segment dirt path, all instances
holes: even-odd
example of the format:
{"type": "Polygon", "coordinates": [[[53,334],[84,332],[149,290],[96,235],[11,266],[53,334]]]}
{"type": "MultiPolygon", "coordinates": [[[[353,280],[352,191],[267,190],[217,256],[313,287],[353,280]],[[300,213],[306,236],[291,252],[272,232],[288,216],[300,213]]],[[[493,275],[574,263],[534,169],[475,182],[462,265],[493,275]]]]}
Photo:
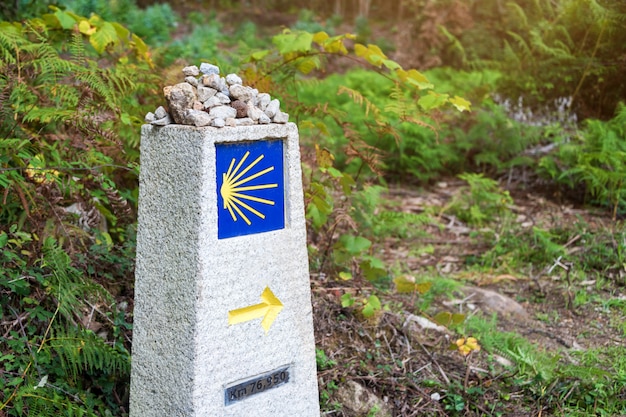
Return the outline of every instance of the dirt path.
{"type": "Polygon", "coordinates": [[[435,295],[398,294],[392,284],[379,286],[377,291],[368,283],[357,280],[346,282],[314,277],[313,290],[317,345],[329,360],[319,373],[322,398],[327,415],[341,416],[380,415],[398,416],[439,415],[559,415],[545,397],[529,398],[528,392],[502,392],[519,387],[511,374],[510,359],[487,348],[469,355],[471,361],[448,347],[461,336],[448,328],[430,326],[419,317],[432,320],[439,312],[462,313],[468,319],[473,316],[490,317],[497,314],[497,330],[517,334],[541,350],[554,353],[563,363],[578,364],[572,353],[610,346],[625,347],[626,308],[610,309],[603,301],[614,300],[626,307],[626,294],[623,265],[608,265],[582,270],[581,262],[592,259],[591,252],[605,249],[611,252],[615,234],[607,233],[616,227],[607,213],[597,210],[586,210],[556,203],[534,193],[515,192],[509,215],[504,222],[481,228],[466,226],[445,208],[464,190],[462,181],[452,180],[425,190],[392,188],[388,195],[389,208],[409,213],[430,213],[433,221],[409,237],[388,237],[378,244],[374,254],[382,258],[399,273],[457,283],[435,295]],[[532,262],[532,254],[519,249],[521,257],[529,256],[529,261],[508,264],[507,254],[493,256],[493,267],[477,263],[504,238],[525,242],[534,229],[549,232],[562,248],[564,254],[540,265],[532,262]],[[376,291],[388,309],[370,319],[363,319],[355,308],[341,308],[341,296],[348,291],[358,299],[376,291]],[[468,389],[480,390],[480,395],[468,395],[468,389]]]}

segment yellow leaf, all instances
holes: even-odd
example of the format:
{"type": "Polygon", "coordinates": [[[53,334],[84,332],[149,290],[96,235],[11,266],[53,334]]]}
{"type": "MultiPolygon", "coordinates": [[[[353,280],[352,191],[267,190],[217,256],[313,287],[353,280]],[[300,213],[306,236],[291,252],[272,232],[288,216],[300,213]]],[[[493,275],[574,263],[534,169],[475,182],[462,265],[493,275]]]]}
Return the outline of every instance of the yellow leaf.
{"type": "Polygon", "coordinates": [[[357,43],[354,46],[355,54],[359,57],[364,57],[369,54],[368,48],[361,44],[357,43]]]}
{"type": "Polygon", "coordinates": [[[450,103],[454,105],[454,107],[461,112],[465,110],[470,111],[471,109],[470,110],[471,103],[467,100],[461,97],[457,96],[453,97],[455,98],[449,99],[450,103]]]}
{"type": "Polygon", "coordinates": [[[347,281],[352,279],[353,278],[351,273],[347,272],[340,272],[339,274],[339,278],[342,280],[347,281]]]}
{"type": "Polygon", "coordinates": [[[338,53],[347,54],[348,52],[343,42],[340,38],[334,38],[330,41],[327,41],[324,46],[325,50],[331,53],[338,53]]]}
{"type": "Polygon", "coordinates": [[[410,69],[407,74],[407,78],[410,83],[416,85],[420,89],[428,89],[434,87],[432,83],[421,73],[414,69],[410,69]]]}
{"type": "Polygon", "coordinates": [[[368,44],[368,48],[372,54],[373,54],[377,55],[381,57],[381,59],[387,59],[387,57],[383,52],[377,45],[373,44],[368,44]]]}
{"type": "Polygon", "coordinates": [[[325,32],[323,31],[319,31],[321,32],[317,32],[313,37],[313,41],[318,44],[321,45],[328,39],[329,39],[329,35],[325,32]]]}
{"type": "Polygon", "coordinates": [[[401,82],[405,82],[408,77],[408,73],[404,70],[401,68],[400,68],[396,70],[396,74],[400,80],[401,82]]]}
{"type": "Polygon", "coordinates": [[[82,34],[88,35],[88,36],[93,34],[96,30],[96,28],[91,26],[87,20],[81,20],[78,26],[79,30],[82,34]]]}
{"type": "Polygon", "coordinates": [[[316,159],[317,163],[320,168],[328,168],[333,166],[334,156],[328,149],[320,147],[319,144],[315,144],[316,155],[316,159]]]}
{"type": "Polygon", "coordinates": [[[408,275],[400,275],[393,280],[396,285],[397,291],[401,293],[412,293],[417,291],[421,294],[423,294],[429,290],[432,284],[430,282],[418,283],[415,282],[415,277],[408,275]]]}

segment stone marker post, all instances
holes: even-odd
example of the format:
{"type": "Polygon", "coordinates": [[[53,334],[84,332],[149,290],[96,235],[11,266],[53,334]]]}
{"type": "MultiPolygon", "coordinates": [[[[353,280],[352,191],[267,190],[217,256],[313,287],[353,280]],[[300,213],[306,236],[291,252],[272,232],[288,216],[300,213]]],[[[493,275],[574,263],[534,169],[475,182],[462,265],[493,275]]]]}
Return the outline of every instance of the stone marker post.
{"type": "Polygon", "coordinates": [[[302,188],[297,126],[292,123],[221,128],[172,125],[161,127],[146,125],[142,127],[141,160],[130,409],[130,417],[237,417],[258,416],[319,417],[319,408],[302,188]]]}

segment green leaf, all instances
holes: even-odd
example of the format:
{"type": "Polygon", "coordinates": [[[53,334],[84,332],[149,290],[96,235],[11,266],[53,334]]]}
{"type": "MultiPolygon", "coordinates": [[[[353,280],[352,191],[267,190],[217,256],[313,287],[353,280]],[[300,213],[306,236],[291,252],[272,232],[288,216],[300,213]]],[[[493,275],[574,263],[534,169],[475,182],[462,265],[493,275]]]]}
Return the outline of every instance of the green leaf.
{"type": "Polygon", "coordinates": [[[428,111],[433,109],[438,108],[445,104],[448,98],[448,94],[440,94],[430,91],[426,95],[422,96],[418,101],[418,103],[423,110],[428,111]]]}
{"type": "Polygon", "coordinates": [[[364,276],[368,281],[375,281],[387,275],[387,271],[384,262],[380,259],[375,257],[369,256],[364,256],[364,260],[359,265],[364,276]]]}
{"type": "Polygon", "coordinates": [[[368,299],[368,304],[379,310],[380,310],[382,306],[379,298],[375,295],[370,295],[370,297],[368,299]]]}
{"type": "Polygon", "coordinates": [[[457,96],[453,97],[455,98],[449,99],[450,103],[454,105],[457,109],[457,110],[462,111],[461,112],[466,110],[468,111],[472,110],[470,108],[471,104],[469,101],[461,97],[457,96]]]}
{"type": "Polygon", "coordinates": [[[339,241],[337,242],[336,246],[343,249],[352,255],[357,255],[365,251],[371,247],[372,243],[371,241],[363,237],[359,236],[347,235],[347,234],[340,237],[339,241]]]}
{"type": "Polygon", "coordinates": [[[388,68],[388,69],[393,71],[394,70],[400,69],[401,67],[398,63],[392,60],[386,59],[383,60],[383,65],[388,68]]]}
{"type": "Polygon", "coordinates": [[[366,301],[363,307],[362,313],[365,318],[369,318],[374,316],[377,311],[381,310],[381,303],[379,298],[375,295],[371,295],[366,301]]]}
{"type": "Polygon", "coordinates": [[[115,22],[111,22],[111,24],[115,30],[119,39],[127,40],[130,38],[130,34],[131,32],[125,27],[120,24],[115,22]]]}
{"type": "Polygon", "coordinates": [[[353,297],[350,293],[346,293],[341,296],[341,304],[343,308],[352,307],[350,306],[354,305],[355,301],[353,297]]]}
{"type": "Polygon", "coordinates": [[[0,248],[4,247],[7,244],[8,240],[8,236],[5,232],[1,232],[3,233],[0,233],[0,248]]]}
{"type": "Polygon", "coordinates": [[[260,50],[262,51],[257,51],[251,54],[251,58],[255,61],[259,61],[264,59],[270,52],[270,50],[260,50]]]}
{"type": "Polygon", "coordinates": [[[272,40],[278,49],[279,53],[283,55],[291,53],[305,53],[310,51],[314,35],[311,33],[303,31],[297,31],[293,32],[286,28],[282,34],[274,36],[273,40],[272,40]]]}
{"type": "Polygon", "coordinates": [[[343,174],[339,182],[345,195],[347,196],[351,194],[354,186],[356,185],[356,181],[354,179],[351,175],[347,173],[343,173],[343,174]]]}
{"type": "Polygon", "coordinates": [[[112,24],[108,22],[104,22],[96,31],[93,35],[90,36],[89,40],[91,44],[98,53],[103,53],[107,47],[111,44],[116,44],[119,40],[115,28],[112,24]]]}
{"type": "Polygon", "coordinates": [[[72,16],[65,12],[59,9],[57,9],[54,13],[54,15],[58,20],[60,24],[63,29],[72,29],[77,22],[72,16]]]}

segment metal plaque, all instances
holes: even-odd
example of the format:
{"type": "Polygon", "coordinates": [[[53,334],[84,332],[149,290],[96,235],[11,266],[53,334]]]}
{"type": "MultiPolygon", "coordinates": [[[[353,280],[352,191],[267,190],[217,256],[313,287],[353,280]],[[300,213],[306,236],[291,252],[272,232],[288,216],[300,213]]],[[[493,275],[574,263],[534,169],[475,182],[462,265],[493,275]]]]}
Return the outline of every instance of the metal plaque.
{"type": "Polygon", "coordinates": [[[262,140],[264,141],[229,143],[216,143],[217,200],[218,204],[218,239],[259,233],[285,228],[284,156],[283,151],[283,140],[262,140]]]}
{"type": "Polygon", "coordinates": [[[265,392],[271,389],[279,387],[289,382],[290,376],[290,367],[288,366],[267,373],[258,377],[249,380],[227,388],[225,390],[225,405],[228,406],[252,396],[258,394],[265,392]]]}

